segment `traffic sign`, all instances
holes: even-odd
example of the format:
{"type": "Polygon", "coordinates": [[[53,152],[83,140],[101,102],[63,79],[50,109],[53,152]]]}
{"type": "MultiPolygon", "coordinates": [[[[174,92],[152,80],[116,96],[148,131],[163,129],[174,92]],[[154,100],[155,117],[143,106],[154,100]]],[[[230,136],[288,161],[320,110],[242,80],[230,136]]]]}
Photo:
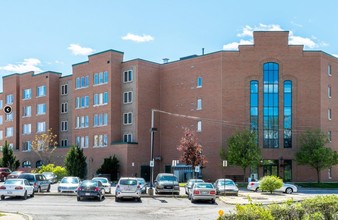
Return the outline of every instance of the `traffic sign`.
{"type": "Polygon", "coordinates": [[[200,172],[200,166],[196,166],[195,168],[195,172],[198,173],[200,172]]]}
{"type": "Polygon", "coordinates": [[[4,108],[4,112],[7,114],[11,114],[12,110],[12,107],[10,106],[5,106],[4,108]]]}
{"type": "Polygon", "coordinates": [[[223,167],[227,167],[227,160],[223,160],[223,167]]]}
{"type": "Polygon", "coordinates": [[[154,167],[154,160],[151,160],[150,163],[150,167],[154,167]]]}

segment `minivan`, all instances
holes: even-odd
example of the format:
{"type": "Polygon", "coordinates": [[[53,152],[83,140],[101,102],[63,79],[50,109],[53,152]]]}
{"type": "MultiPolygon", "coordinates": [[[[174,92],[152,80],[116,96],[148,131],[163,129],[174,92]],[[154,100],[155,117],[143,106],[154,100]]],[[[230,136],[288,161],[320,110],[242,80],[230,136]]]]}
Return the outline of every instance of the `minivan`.
{"type": "Polygon", "coordinates": [[[34,186],[34,191],[37,192],[45,191],[50,192],[50,181],[47,180],[45,176],[41,174],[31,173],[23,173],[17,177],[21,179],[26,179],[28,180],[30,184],[34,186]]]}
{"type": "Polygon", "coordinates": [[[154,181],[155,189],[156,194],[163,193],[174,193],[178,195],[179,195],[180,190],[179,186],[178,179],[174,174],[168,173],[159,173],[154,181]]]}

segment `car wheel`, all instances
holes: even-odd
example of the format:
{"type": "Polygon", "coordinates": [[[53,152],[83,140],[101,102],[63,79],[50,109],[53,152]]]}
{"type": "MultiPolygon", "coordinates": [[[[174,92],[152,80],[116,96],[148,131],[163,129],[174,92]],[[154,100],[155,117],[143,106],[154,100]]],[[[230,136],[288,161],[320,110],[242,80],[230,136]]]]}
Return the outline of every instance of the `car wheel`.
{"type": "Polygon", "coordinates": [[[39,185],[37,192],[40,193],[41,193],[41,187],[39,185]]]}
{"type": "Polygon", "coordinates": [[[215,199],[211,199],[211,203],[214,204],[215,204],[215,199]]]}
{"type": "Polygon", "coordinates": [[[30,197],[34,197],[34,190],[33,190],[31,195],[30,196],[30,197]]]}
{"type": "Polygon", "coordinates": [[[1,200],[5,200],[5,196],[3,195],[1,195],[1,200]]]}
{"type": "Polygon", "coordinates": [[[191,198],[191,203],[195,203],[195,200],[191,198]]]}
{"type": "Polygon", "coordinates": [[[49,183],[47,190],[47,192],[50,192],[51,185],[49,183]]]}
{"type": "Polygon", "coordinates": [[[292,188],[287,188],[285,191],[285,193],[290,194],[294,193],[293,192],[292,188]]]}
{"type": "Polygon", "coordinates": [[[77,196],[77,201],[81,201],[81,197],[77,196]]]}
{"type": "Polygon", "coordinates": [[[254,192],[258,192],[259,188],[258,186],[254,191],[254,192]]]}
{"type": "Polygon", "coordinates": [[[27,192],[26,190],[23,197],[24,200],[27,200],[28,197],[27,192]]]}

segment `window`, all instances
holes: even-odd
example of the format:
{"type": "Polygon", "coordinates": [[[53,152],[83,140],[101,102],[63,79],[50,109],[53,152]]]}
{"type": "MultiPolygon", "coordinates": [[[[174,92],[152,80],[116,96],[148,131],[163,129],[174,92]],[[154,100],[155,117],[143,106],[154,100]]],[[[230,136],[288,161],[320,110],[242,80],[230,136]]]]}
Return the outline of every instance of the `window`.
{"type": "Polygon", "coordinates": [[[31,106],[24,106],[23,109],[23,117],[31,117],[31,106]]]}
{"type": "Polygon", "coordinates": [[[201,132],[202,130],[202,121],[198,121],[197,124],[197,132],[201,132]]]}
{"type": "Polygon", "coordinates": [[[104,126],[108,125],[108,113],[103,113],[105,114],[94,114],[94,127],[100,126],[104,126]]]}
{"type": "Polygon", "coordinates": [[[0,130],[0,140],[3,140],[3,132],[4,131],[0,130]]]}
{"type": "Polygon", "coordinates": [[[22,163],[22,167],[25,168],[31,168],[31,162],[29,161],[25,161],[22,163]]]}
{"type": "Polygon", "coordinates": [[[67,95],[68,93],[68,85],[66,84],[62,85],[61,86],[61,95],[67,95]]]}
{"type": "Polygon", "coordinates": [[[332,168],[331,166],[328,170],[328,179],[332,179],[332,168]]]}
{"type": "Polygon", "coordinates": [[[108,92],[103,92],[105,93],[94,94],[94,106],[101,105],[106,105],[108,102],[108,92]]]}
{"type": "Polygon", "coordinates": [[[31,89],[25,89],[23,92],[23,98],[24,100],[29,99],[31,99],[31,89]]]}
{"type": "Polygon", "coordinates": [[[131,103],[132,103],[132,91],[127,91],[129,92],[124,92],[124,96],[123,101],[124,104],[131,103]]]}
{"type": "Polygon", "coordinates": [[[3,100],[0,100],[0,109],[4,108],[3,107],[3,100]]]}
{"type": "Polygon", "coordinates": [[[132,113],[124,113],[124,123],[125,125],[132,124],[132,113]]]}
{"type": "Polygon", "coordinates": [[[278,89],[279,81],[279,63],[270,62],[264,63],[263,68],[263,148],[279,148],[279,126],[278,122],[279,114],[278,109],[279,111],[279,93],[278,89]]]}
{"type": "Polygon", "coordinates": [[[131,143],[132,141],[132,134],[124,134],[123,141],[123,142],[127,143],[131,143]]]}
{"type": "Polygon", "coordinates": [[[67,113],[68,111],[68,103],[66,102],[64,103],[62,103],[61,106],[61,113],[67,113]]]}
{"type": "Polygon", "coordinates": [[[6,137],[12,137],[14,133],[14,128],[13,127],[9,127],[7,128],[6,129],[6,137]]]}
{"type": "Polygon", "coordinates": [[[108,72],[106,71],[98,73],[96,73],[94,75],[94,85],[97,85],[104,84],[108,83],[108,72]]]}
{"type": "Polygon", "coordinates": [[[202,108],[202,99],[198,98],[197,101],[197,110],[201,110],[202,108]]]}
{"type": "Polygon", "coordinates": [[[3,117],[4,116],[0,115],[0,125],[4,124],[3,123],[3,117]]]}
{"type": "Polygon", "coordinates": [[[6,104],[8,104],[9,105],[14,103],[14,98],[13,94],[10,94],[6,96],[6,104]]]}
{"type": "Polygon", "coordinates": [[[61,121],[61,131],[67,131],[68,129],[68,121],[61,121]]]}
{"type": "Polygon", "coordinates": [[[331,86],[329,84],[328,89],[328,98],[331,98],[331,86]]]}
{"type": "Polygon", "coordinates": [[[89,140],[88,136],[77,136],[76,139],[76,145],[82,148],[87,148],[89,144],[89,140]]]}
{"type": "Polygon", "coordinates": [[[89,127],[89,117],[87,116],[77,116],[76,119],[76,128],[85,128],[89,127]]]}
{"type": "Polygon", "coordinates": [[[68,139],[63,139],[59,142],[61,143],[61,147],[67,147],[68,145],[68,139]]]}
{"type": "Polygon", "coordinates": [[[292,148],[292,81],[288,80],[286,81],[284,81],[284,148],[292,148]]]}
{"type": "Polygon", "coordinates": [[[76,97],[76,108],[85,108],[89,107],[89,96],[84,96],[80,97],[76,97]]]}
{"type": "Polygon", "coordinates": [[[103,134],[99,135],[94,135],[94,147],[100,147],[107,146],[108,144],[108,135],[106,134],[101,135],[103,134]]]}
{"type": "Polygon", "coordinates": [[[25,141],[24,143],[23,141],[22,151],[26,151],[27,152],[31,151],[31,141],[25,141]]]}
{"type": "Polygon", "coordinates": [[[197,82],[197,88],[203,87],[202,86],[202,77],[198,77],[197,82]]]}
{"type": "Polygon", "coordinates": [[[41,86],[37,87],[37,97],[47,96],[46,95],[46,86],[42,85],[44,86],[41,86]]]}
{"type": "Polygon", "coordinates": [[[332,120],[332,113],[331,109],[328,109],[328,120],[332,120]]]}
{"type": "Polygon", "coordinates": [[[45,132],[46,130],[46,122],[38,122],[37,125],[37,133],[45,132]]]}
{"type": "Polygon", "coordinates": [[[328,138],[328,141],[331,142],[332,142],[332,132],[330,131],[329,130],[327,134],[328,138]]]}
{"type": "Polygon", "coordinates": [[[14,114],[13,113],[13,112],[9,114],[6,114],[6,121],[13,121],[14,114]]]}
{"type": "Polygon", "coordinates": [[[250,130],[253,132],[255,132],[257,145],[258,143],[258,121],[258,115],[259,111],[258,110],[258,96],[258,81],[254,80],[250,82],[250,130]]]}
{"type": "Polygon", "coordinates": [[[31,134],[31,124],[24,124],[23,127],[23,134],[31,134]]]}
{"type": "Polygon", "coordinates": [[[133,71],[131,70],[127,70],[129,71],[125,71],[124,74],[123,82],[125,83],[128,82],[132,82],[133,80],[133,71]]]}
{"type": "Polygon", "coordinates": [[[40,104],[37,104],[37,115],[41,115],[46,114],[46,104],[44,103],[40,104]]]}
{"type": "Polygon", "coordinates": [[[332,65],[328,64],[328,69],[327,69],[329,77],[330,76],[332,75],[331,70],[331,66],[332,65]]]}
{"type": "Polygon", "coordinates": [[[81,77],[77,77],[75,83],[76,83],[75,87],[76,89],[87,88],[89,85],[89,76],[83,76],[81,77]]]}

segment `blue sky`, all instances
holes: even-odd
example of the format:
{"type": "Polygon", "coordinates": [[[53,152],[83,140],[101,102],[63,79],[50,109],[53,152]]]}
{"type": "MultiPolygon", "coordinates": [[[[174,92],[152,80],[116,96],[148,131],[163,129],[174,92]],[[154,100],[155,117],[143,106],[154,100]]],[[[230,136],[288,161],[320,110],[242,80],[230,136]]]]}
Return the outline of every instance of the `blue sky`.
{"type": "Polygon", "coordinates": [[[194,0],[172,0],[168,1],[152,0],[135,1],[127,0],[119,1],[113,0],[0,0],[0,91],[2,91],[2,76],[14,73],[54,71],[67,75],[72,74],[72,64],[86,61],[89,54],[111,49],[118,50],[124,52],[124,61],[138,58],[161,63],[163,58],[167,58],[171,61],[177,60],[182,57],[194,54],[201,54],[202,48],[205,48],[205,53],[209,53],[222,50],[236,50],[239,44],[252,44],[252,30],[285,30],[290,31],[289,44],[304,44],[306,50],[321,50],[338,57],[338,20],[337,16],[338,1],[332,0],[324,0],[316,2],[302,0],[296,1],[285,0],[279,1],[258,0],[236,1],[216,0],[210,1],[194,0]]]}

